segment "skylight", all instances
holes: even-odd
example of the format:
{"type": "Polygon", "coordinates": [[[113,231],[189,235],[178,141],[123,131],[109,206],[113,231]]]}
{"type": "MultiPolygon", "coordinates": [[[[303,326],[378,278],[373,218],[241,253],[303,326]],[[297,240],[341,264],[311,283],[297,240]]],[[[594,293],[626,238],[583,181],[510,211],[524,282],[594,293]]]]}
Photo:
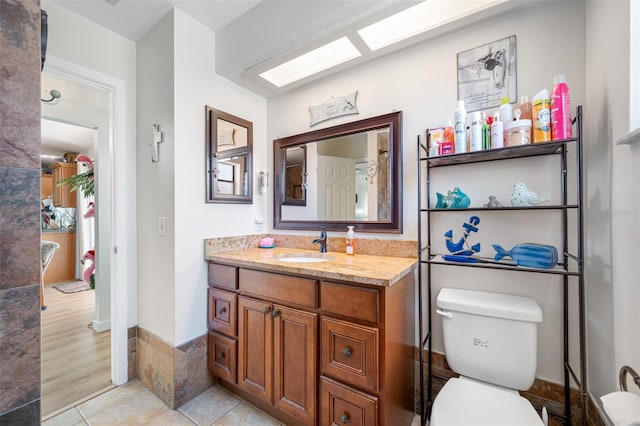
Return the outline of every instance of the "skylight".
{"type": "Polygon", "coordinates": [[[398,13],[359,30],[358,33],[372,51],[374,51],[419,34],[426,31],[483,10],[508,0],[425,0],[425,1],[398,13]]]}
{"type": "Polygon", "coordinates": [[[341,38],[295,58],[289,61],[260,74],[261,77],[278,87],[282,87],[286,85],[353,59],[362,55],[346,36],[341,38]]]}

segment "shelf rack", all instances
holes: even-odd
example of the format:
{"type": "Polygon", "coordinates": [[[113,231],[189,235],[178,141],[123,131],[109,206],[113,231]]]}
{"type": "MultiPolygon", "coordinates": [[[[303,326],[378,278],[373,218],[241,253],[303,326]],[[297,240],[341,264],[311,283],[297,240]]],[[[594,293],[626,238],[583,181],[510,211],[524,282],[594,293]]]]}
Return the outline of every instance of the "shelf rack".
{"type": "Polygon", "coordinates": [[[556,274],[562,276],[563,312],[564,413],[551,413],[563,419],[566,425],[572,425],[570,390],[571,379],[577,385],[580,394],[581,422],[586,425],[587,413],[586,335],[585,324],[583,179],[582,172],[583,161],[582,106],[578,106],[573,120],[576,138],[550,142],[434,157],[428,157],[428,142],[424,144],[417,137],[418,161],[418,227],[418,248],[419,268],[418,277],[419,331],[420,347],[419,356],[421,425],[425,425],[430,415],[433,401],[431,276],[433,267],[465,267],[515,271],[540,274],[556,274]],[[557,267],[550,269],[524,268],[508,262],[495,262],[491,259],[481,259],[482,263],[463,263],[447,261],[442,258],[443,253],[432,253],[431,238],[431,215],[459,211],[504,212],[537,211],[554,210],[561,212],[563,246],[560,261],[557,267]],[[443,209],[431,207],[430,172],[433,168],[538,156],[543,155],[561,155],[560,166],[561,204],[529,207],[506,207],[490,208],[478,207],[463,209],[443,209]],[[575,372],[569,361],[569,281],[578,285],[579,373],[575,372]],[[576,203],[568,204],[567,183],[568,167],[567,163],[568,149],[571,145],[575,146],[576,203]],[[569,253],[568,211],[574,211],[576,218],[576,241],[577,253],[569,253]],[[424,369],[425,349],[428,357],[428,373],[425,384],[424,369]],[[426,214],[428,222],[426,240],[423,236],[423,222],[426,214]],[[423,192],[423,182],[427,184],[426,197],[423,192]],[[429,318],[425,330],[424,317],[429,318]],[[425,290],[427,298],[426,303],[423,299],[425,290]]]}

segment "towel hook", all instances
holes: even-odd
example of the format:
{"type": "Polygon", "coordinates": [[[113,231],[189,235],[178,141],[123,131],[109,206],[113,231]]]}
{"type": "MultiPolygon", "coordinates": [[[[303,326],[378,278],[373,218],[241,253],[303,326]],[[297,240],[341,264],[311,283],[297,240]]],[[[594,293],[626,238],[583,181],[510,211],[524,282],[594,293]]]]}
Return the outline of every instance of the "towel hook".
{"type": "Polygon", "coordinates": [[[627,374],[631,375],[634,383],[640,388],[640,376],[629,366],[623,366],[620,371],[619,377],[620,387],[621,391],[627,391],[626,376],[627,374]]]}

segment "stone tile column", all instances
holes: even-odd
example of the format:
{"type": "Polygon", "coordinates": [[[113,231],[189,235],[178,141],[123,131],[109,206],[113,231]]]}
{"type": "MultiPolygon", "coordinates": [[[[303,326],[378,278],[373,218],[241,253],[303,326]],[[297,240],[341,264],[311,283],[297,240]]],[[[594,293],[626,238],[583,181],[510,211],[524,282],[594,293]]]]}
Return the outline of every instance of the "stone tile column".
{"type": "Polygon", "coordinates": [[[28,425],[40,423],[40,202],[40,7],[39,0],[1,0],[0,5],[0,112],[0,424],[15,424],[28,425]]]}

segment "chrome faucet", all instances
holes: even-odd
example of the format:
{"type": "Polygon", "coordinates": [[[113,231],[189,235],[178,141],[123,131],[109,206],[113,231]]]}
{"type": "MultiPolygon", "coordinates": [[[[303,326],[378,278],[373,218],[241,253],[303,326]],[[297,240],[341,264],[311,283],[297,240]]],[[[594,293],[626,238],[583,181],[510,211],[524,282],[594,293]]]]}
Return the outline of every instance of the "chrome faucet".
{"type": "Polygon", "coordinates": [[[321,228],[320,237],[321,238],[315,239],[311,242],[314,244],[320,244],[320,253],[326,253],[327,251],[326,242],[327,244],[327,234],[325,228],[321,228]]]}

